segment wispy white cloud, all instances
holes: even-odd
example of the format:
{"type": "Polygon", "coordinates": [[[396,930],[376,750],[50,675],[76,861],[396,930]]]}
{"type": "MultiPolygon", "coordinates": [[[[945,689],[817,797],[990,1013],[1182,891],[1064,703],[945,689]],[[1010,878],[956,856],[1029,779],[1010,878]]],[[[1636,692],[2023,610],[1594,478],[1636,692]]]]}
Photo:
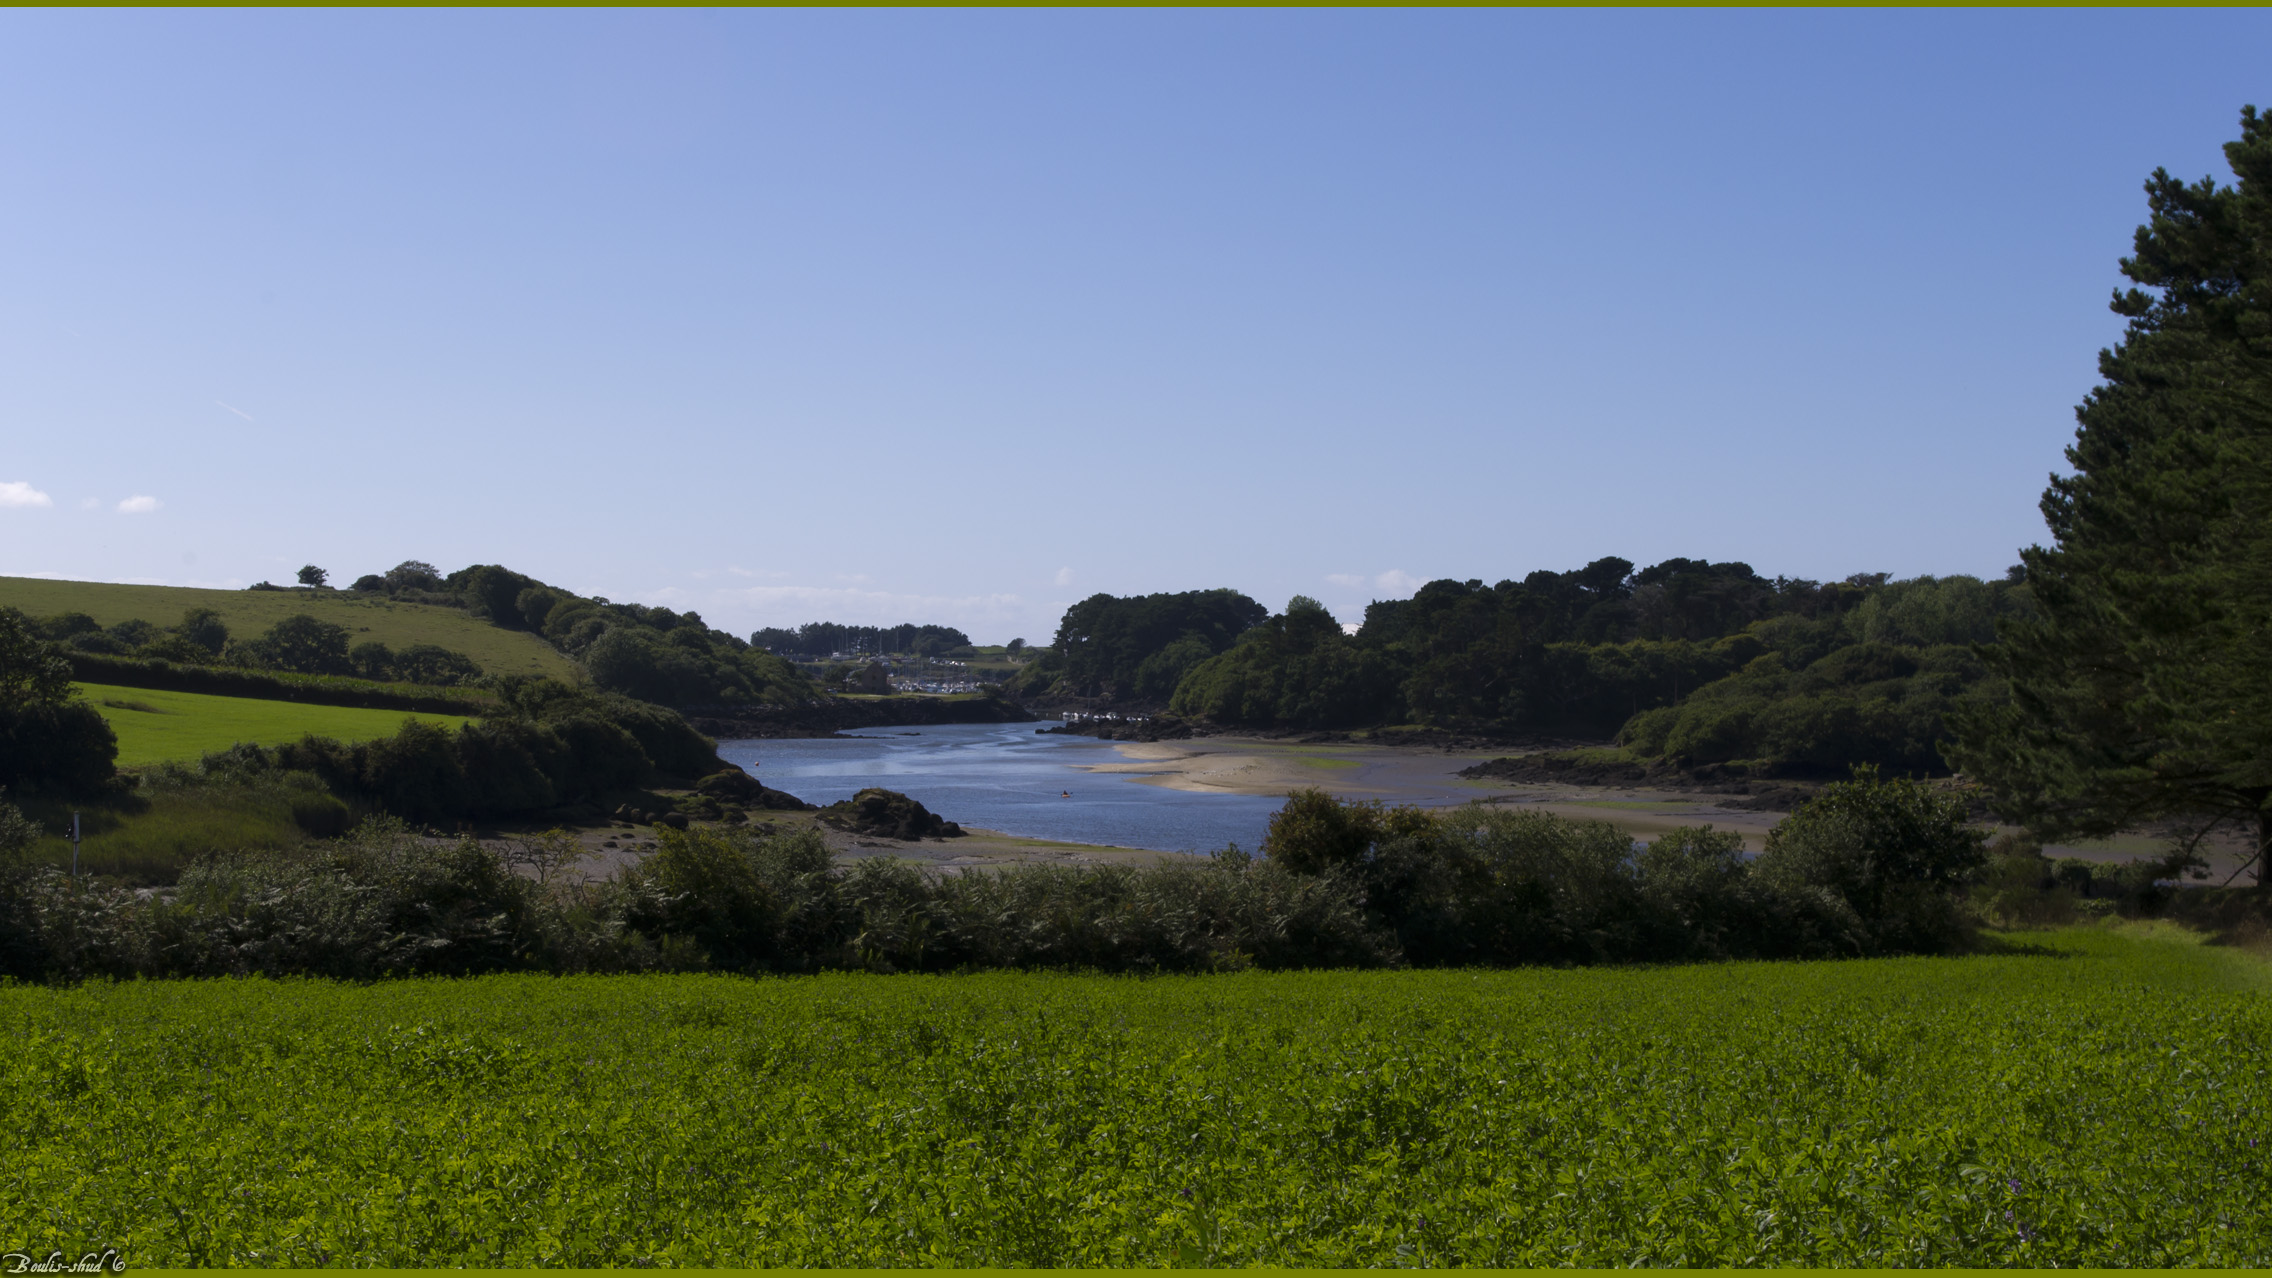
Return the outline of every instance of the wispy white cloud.
{"type": "Polygon", "coordinates": [[[1053,580],[1054,585],[1060,587],[1070,586],[1073,582],[1075,572],[1069,567],[1061,567],[1056,573],[1053,580]]]}
{"type": "Polygon", "coordinates": [[[52,498],[45,492],[37,489],[27,482],[15,481],[0,482],[0,508],[47,508],[53,505],[52,498]]]}
{"type": "Polygon", "coordinates": [[[1399,569],[1391,569],[1368,578],[1364,575],[1346,573],[1328,574],[1324,579],[1333,586],[1347,590],[1360,590],[1369,587],[1392,596],[1403,596],[1411,594],[1424,584],[1423,580],[1399,569]]]}
{"type": "MultiPolygon", "coordinates": [[[[707,569],[692,570],[688,575],[696,580],[705,581],[724,575],[749,579],[785,579],[789,574],[782,571],[768,571],[760,572],[748,570],[737,566],[729,566],[721,570],[707,569]]],[[[865,576],[855,580],[866,581],[865,576]]]]}
{"type": "Polygon", "coordinates": [[[146,514],[154,512],[164,504],[152,495],[135,495],[120,501],[117,507],[118,512],[124,514],[146,514]]]}
{"type": "Polygon", "coordinates": [[[224,402],[216,400],[215,404],[253,424],[258,424],[250,415],[224,402]]]}
{"type": "Polygon", "coordinates": [[[123,584],[234,590],[243,589],[250,583],[242,578],[208,579],[199,578],[177,579],[150,577],[108,577],[90,576],[85,573],[63,573],[48,571],[14,570],[0,564],[0,576],[66,581],[98,581],[123,584]]]}
{"type": "Polygon", "coordinates": [[[236,590],[245,588],[250,583],[242,577],[222,578],[218,579],[194,578],[127,577],[118,579],[121,584],[146,585],[208,589],[236,590]]]}
{"type": "Polygon", "coordinates": [[[103,503],[100,498],[89,496],[82,498],[78,504],[81,509],[90,510],[99,509],[103,503]]]}

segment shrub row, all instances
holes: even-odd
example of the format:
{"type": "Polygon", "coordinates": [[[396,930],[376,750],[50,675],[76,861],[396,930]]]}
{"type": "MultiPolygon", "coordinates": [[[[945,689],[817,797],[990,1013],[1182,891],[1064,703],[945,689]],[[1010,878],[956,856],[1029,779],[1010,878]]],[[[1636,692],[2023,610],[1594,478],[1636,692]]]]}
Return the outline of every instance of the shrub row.
{"type": "Polygon", "coordinates": [[[340,676],[308,675],[227,667],[180,664],[163,660],[143,660],[65,649],[62,654],[70,661],[75,681],[117,686],[281,700],[311,704],[475,716],[490,712],[498,704],[495,695],[471,688],[442,693],[430,688],[395,686],[340,676]]]}
{"type": "Polygon", "coordinates": [[[502,705],[489,717],[454,730],[409,720],[394,736],[354,744],[313,736],[274,747],[243,744],[204,757],[194,768],[175,768],[183,780],[226,783],[288,773],[310,773],[332,795],[359,808],[429,825],[544,812],[657,781],[688,783],[730,767],[716,756],[715,745],[672,711],[621,697],[590,694],[549,680],[507,680],[502,705]]]}
{"type": "Polygon", "coordinates": [[[190,868],[172,893],[148,897],[47,871],[0,876],[0,974],[28,980],[264,974],[359,978],[520,970],[567,972],[716,969],[743,972],[942,970],[976,967],[1072,967],[1121,972],[1388,965],[1396,956],[1336,883],[1258,863],[1085,870],[1045,867],[948,877],[877,859],[835,871],[825,844],[811,832],[772,836],[658,829],[662,847],[640,867],[603,882],[542,884],[516,874],[479,842],[426,839],[398,821],[379,819],[310,852],[209,857],[190,868]]]}
{"type": "Polygon", "coordinates": [[[1023,867],[948,875],[879,859],[838,868],[816,833],[658,829],[658,850],[608,881],[574,883],[559,875],[565,839],[542,840],[548,883],[517,875],[479,842],[424,839],[396,819],[367,822],[349,837],[301,854],[209,857],[185,873],[171,896],[146,899],[48,873],[15,873],[0,891],[0,972],[26,979],[262,973],[352,977],[529,969],[560,972],[686,969],[788,973],[823,970],[936,971],[1007,967],[1146,972],[1345,967],[1570,964],[1946,952],[1967,942],[1957,894],[1982,859],[1981,838],[1924,788],[1866,778],[1832,788],[1785,824],[1764,856],[1747,863],[1734,835],[1678,830],[1641,849],[1613,826],[1532,813],[1462,810],[1437,815],[1297,793],[1273,823],[1263,859],[1229,848],[1208,861],[1143,868],[1023,867]]]}

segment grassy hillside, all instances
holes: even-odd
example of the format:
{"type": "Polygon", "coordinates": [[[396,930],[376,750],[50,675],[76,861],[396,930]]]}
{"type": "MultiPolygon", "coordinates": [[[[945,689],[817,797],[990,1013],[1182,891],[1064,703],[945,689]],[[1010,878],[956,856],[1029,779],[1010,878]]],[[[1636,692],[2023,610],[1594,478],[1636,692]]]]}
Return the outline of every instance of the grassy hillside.
{"type": "Polygon", "coordinates": [[[253,638],[288,616],[303,612],[348,628],[355,643],[373,639],[396,649],[426,642],[466,654],[488,673],[575,677],[575,664],[535,634],[495,627],[458,609],[331,592],[293,591],[239,591],[0,577],[0,606],[13,606],[36,618],[76,611],[86,613],[106,627],[135,618],[170,627],[191,607],[210,608],[219,613],[234,638],[253,638]]]}
{"type": "Polygon", "coordinates": [[[1524,1266],[2252,1266],[2268,1260],[2260,1161],[2272,1034],[2261,962],[2177,939],[2085,930],[2031,937],[2002,956],[1577,971],[1292,973],[1139,980],[1038,974],[801,978],[501,976],[363,984],[243,980],[0,987],[0,1020],[19,1049],[0,1056],[0,1090],[14,1119],[0,1218],[52,1223],[58,1247],[116,1247],[137,1266],[1524,1266]]]}
{"type": "Polygon", "coordinates": [[[317,705],[280,701],[78,683],[77,687],[108,721],[119,739],[119,766],[130,767],[174,759],[189,759],[242,742],[276,744],[312,734],[353,742],[393,735],[409,717],[457,728],[467,721],[463,717],[317,705]]]}

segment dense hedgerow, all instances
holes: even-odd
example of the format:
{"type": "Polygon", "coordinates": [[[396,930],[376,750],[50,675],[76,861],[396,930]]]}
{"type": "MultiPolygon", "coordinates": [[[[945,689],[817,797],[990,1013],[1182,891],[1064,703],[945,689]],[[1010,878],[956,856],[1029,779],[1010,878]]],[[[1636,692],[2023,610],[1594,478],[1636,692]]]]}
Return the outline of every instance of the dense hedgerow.
{"type": "MultiPolygon", "coordinates": [[[[346,838],[292,852],[206,856],[169,893],[146,895],[44,872],[0,875],[0,973],[26,979],[263,974],[354,978],[521,970],[592,972],[703,968],[728,972],[943,971],[1009,967],[1165,972],[1344,967],[1587,964],[1954,951],[1970,934],[1955,897],[1984,856],[1958,805],[1920,785],[1865,777],[1831,787],[1777,830],[1764,857],[1747,862],[1736,837],[1707,829],[1678,830],[1641,849],[1611,824],[1475,808],[1436,813],[1341,802],[1317,791],[1298,792],[1274,819],[1260,859],[1231,847],[1207,861],[1145,867],[1022,867],[952,875],[879,859],[838,867],[818,834],[660,828],[658,849],[606,882],[532,881],[475,841],[426,838],[394,819],[367,821],[346,838]]],[[[330,801],[315,788],[294,801],[330,801]]]]}
{"type": "Polygon", "coordinates": [[[2194,945],[2086,931],[2037,938],[2035,952],[1964,958],[1520,972],[1261,973],[1150,979],[1013,974],[752,980],[681,976],[334,982],[244,980],[0,989],[0,1091],[12,1142],[0,1188],[0,1248],[37,1253],[118,1247],[131,1266],[761,1266],[2255,1266],[2272,1259],[2265,1172],[2272,1147],[2272,1020],[2255,960],[2194,945]]]}

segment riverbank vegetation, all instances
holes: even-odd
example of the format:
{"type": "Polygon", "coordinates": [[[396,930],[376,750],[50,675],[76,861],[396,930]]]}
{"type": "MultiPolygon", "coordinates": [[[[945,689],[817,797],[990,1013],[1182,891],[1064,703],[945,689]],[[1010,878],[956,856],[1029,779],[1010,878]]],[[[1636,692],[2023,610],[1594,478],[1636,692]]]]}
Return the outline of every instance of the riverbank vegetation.
{"type": "MultiPolygon", "coordinates": [[[[25,980],[265,974],[367,978],[435,973],[703,970],[746,973],[1064,968],[1129,973],[1342,967],[1576,965],[1966,952],[1983,922],[2081,917],[2094,884],[2010,841],[1991,849],[1959,805],[1927,785],[1867,777],[1829,787],[1776,829],[1763,856],[1747,858],[1737,837],[1705,828],[1673,831],[1643,849],[1610,824],[1486,808],[1390,809],[1299,791],[1273,819],[1259,858],[1238,849],[1150,868],[1021,866],[954,875],[877,857],[839,867],[815,832],[767,825],[658,824],[656,849],[604,880],[515,876],[495,846],[423,834],[397,817],[368,818],[344,838],[191,857],[155,894],[58,874],[21,846],[0,888],[1,974],[25,980]]],[[[195,797],[257,796],[313,836],[374,808],[394,813],[461,799],[442,787],[451,734],[425,729],[368,752],[303,746],[238,752],[153,777],[152,789],[195,797]]],[[[2097,885],[2110,908],[2149,914],[2170,898],[2152,878],[2097,885]]],[[[860,797],[926,817],[925,835],[956,832],[899,796],[875,790],[860,797]]]]}
{"type": "Polygon", "coordinates": [[[1353,635],[1315,602],[1301,597],[1186,673],[1167,705],[1176,715],[1225,726],[1267,729],[1348,729],[1407,723],[1484,736],[1617,739],[1637,756],[1678,770],[1717,765],[1760,776],[1838,776],[1857,763],[1908,771],[1946,771],[1937,746],[1958,707],[2001,694],[1972,646],[1993,641],[1998,618],[2026,615],[2030,598],[2020,576],[1989,583],[1963,576],[1892,582],[1870,576],[1832,584],[1761,578],[1746,565],[1677,560],[1635,571],[1626,560],[1607,559],[1568,573],[1535,572],[1522,582],[1429,582],[1411,600],[1374,603],[1353,635]]]}
{"type": "Polygon", "coordinates": [[[1219,589],[1123,597],[1100,593],[1069,607],[1060,623],[1051,648],[1022,670],[1008,687],[1013,695],[1085,698],[1138,703],[1167,701],[1191,669],[1224,650],[1268,617],[1267,608],[1235,590],[1219,589]]]}

